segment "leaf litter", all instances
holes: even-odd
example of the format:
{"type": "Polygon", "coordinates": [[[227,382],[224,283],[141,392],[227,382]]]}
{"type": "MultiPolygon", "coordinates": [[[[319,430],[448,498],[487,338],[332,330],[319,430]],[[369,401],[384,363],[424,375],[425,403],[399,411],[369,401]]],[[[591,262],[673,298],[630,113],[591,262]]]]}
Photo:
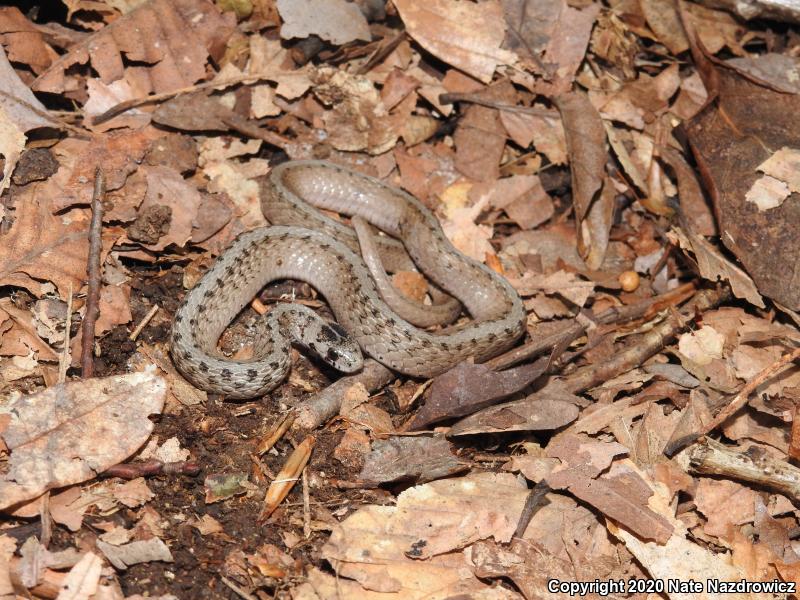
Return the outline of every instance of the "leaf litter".
{"type": "MultiPolygon", "coordinates": [[[[800,373],[794,363],[800,338],[796,280],[798,178],[796,25],[743,20],[731,12],[688,2],[515,0],[356,1],[324,0],[64,2],[24,13],[16,7],[0,8],[0,153],[4,159],[0,201],[0,505],[0,594],[47,598],[229,597],[328,598],[556,598],[547,581],[643,580],[799,581],[800,476],[789,460],[800,456],[797,424],[800,373]],[[516,348],[479,366],[468,361],[428,383],[397,376],[370,360],[358,381],[342,378],[297,352],[289,380],[263,401],[235,404],[192,388],[173,368],[165,345],[173,314],[187,289],[238,234],[263,225],[257,179],[283,160],[329,159],[408,190],[436,213],[456,247],[505,276],[524,298],[528,334],[516,348]],[[88,284],[101,286],[92,357],[98,379],[79,380],[81,323],[88,317],[88,284]],[[105,172],[102,227],[97,242],[103,277],[86,284],[96,168],[105,172]]],[[[246,357],[261,304],[290,298],[325,312],[324,299],[305,283],[271,283],[224,334],[219,346],[231,356],[246,357]]],[[[391,274],[395,287],[419,303],[438,301],[425,279],[406,265],[391,274]]]]}

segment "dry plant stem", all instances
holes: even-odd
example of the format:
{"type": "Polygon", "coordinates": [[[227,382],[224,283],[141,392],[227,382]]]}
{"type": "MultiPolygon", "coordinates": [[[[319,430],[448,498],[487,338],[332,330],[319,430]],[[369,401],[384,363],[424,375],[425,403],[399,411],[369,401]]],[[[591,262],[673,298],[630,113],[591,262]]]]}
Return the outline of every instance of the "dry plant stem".
{"type": "Polygon", "coordinates": [[[763,486],[779,492],[796,501],[800,498],[800,469],[787,462],[778,460],[762,452],[741,452],[728,447],[710,438],[704,438],[688,449],[687,454],[690,461],[689,470],[697,474],[718,475],[763,486]]]}
{"type": "Polygon", "coordinates": [[[96,126],[130,109],[146,104],[159,102],[165,100],[181,95],[213,88],[223,89],[235,85],[246,83],[254,83],[260,80],[268,79],[275,73],[258,73],[219,80],[209,81],[198,84],[159,94],[155,94],[129,100],[119,103],[100,115],[96,116],[92,122],[96,126]]]}
{"type": "Polygon", "coordinates": [[[253,124],[248,120],[242,117],[235,115],[226,116],[221,118],[222,122],[238,132],[253,138],[260,139],[272,145],[285,150],[291,142],[277,134],[261,128],[253,124]]]}
{"type": "Polygon", "coordinates": [[[273,430],[259,443],[255,453],[260,456],[269,451],[284,435],[295,421],[296,416],[294,412],[287,413],[273,430]]]}
{"type": "Polygon", "coordinates": [[[141,477],[163,474],[174,475],[182,475],[195,476],[199,474],[200,468],[199,464],[194,462],[173,462],[165,463],[156,459],[151,459],[146,461],[133,463],[123,463],[112,466],[101,474],[105,477],[119,477],[124,479],[131,480],[141,477]]]}
{"type": "Polygon", "coordinates": [[[82,325],[82,342],[81,357],[82,377],[86,379],[94,376],[94,366],[93,355],[95,331],[95,326],[99,313],[99,305],[101,278],[102,222],[103,211],[102,202],[105,192],[105,177],[99,166],[95,172],[95,182],[91,205],[92,215],[89,233],[89,251],[87,271],[88,275],[88,289],[85,316],[82,325]]]}
{"type": "Polygon", "coordinates": [[[259,600],[257,598],[240,587],[232,581],[223,576],[220,576],[220,581],[240,597],[246,600],[259,600]]]}
{"type": "Polygon", "coordinates": [[[312,533],[311,524],[310,502],[309,483],[308,479],[307,468],[304,468],[302,472],[302,489],[303,511],[303,527],[304,537],[306,540],[310,539],[312,533]]]}
{"type": "MultiPolygon", "coordinates": [[[[521,362],[535,357],[556,347],[565,347],[585,334],[587,329],[586,325],[578,322],[573,322],[565,326],[563,330],[527,343],[486,362],[486,365],[495,370],[503,370],[521,362]]],[[[597,324],[608,324],[646,318],[658,313],[666,306],[676,306],[688,299],[695,290],[695,284],[690,282],[666,293],[628,306],[609,308],[598,315],[592,320],[597,324]]]]}
{"type": "Polygon", "coordinates": [[[394,36],[385,44],[378,48],[356,72],[359,75],[363,75],[370,71],[375,66],[388,56],[405,38],[407,33],[403,29],[394,36]]]}
{"type": "Polygon", "coordinates": [[[661,323],[649,332],[643,335],[603,364],[584,367],[565,378],[564,382],[569,390],[574,393],[582,392],[641,365],[646,360],[661,350],[669,343],[685,328],[688,321],[696,312],[704,312],[716,306],[727,296],[727,292],[716,290],[700,290],[686,307],[687,316],[683,317],[677,313],[673,313],[661,323]]]}
{"type": "Polygon", "coordinates": [[[310,430],[315,429],[337,415],[341,407],[341,403],[345,393],[351,386],[357,383],[362,383],[369,394],[370,393],[390,383],[394,378],[393,372],[373,359],[367,359],[361,372],[355,375],[342,378],[297,406],[295,410],[297,415],[294,426],[295,429],[310,430]]]}
{"type": "Polygon", "coordinates": [[[263,523],[286,497],[296,483],[309,460],[316,441],[315,437],[308,435],[295,449],[289,457],[283,467],[267,490],[262,510],[257,519],[259,523],[263,523]]]}
{"type": "Polygon", "coordinates": [[[65,321],[64,346],[59,361],[59,366],[57,383],[64,383],[66,380],[66,373],[71,361],[70,344],[71,319],[73,302],[73,292],[72,283],[70,282],[68,291],[67,310],[65,321]]]}
{"type": "Polygon", "coordinates": [[[750,394],[760,385],[790,363],[796,360],[800,355],[800,347],[781,357],[778,361],[768,366],[759,373],[752,379],[745,384],[728,405],[724,408],[715,416],[713,420],[706,424],[699,433],[701,435],[707,434],[712,431],[739,410],[746,405],[750,394]]]}
{"type": "Polygon", "coordinates": [[[129,337],[130,341],[135,341],[141,333],[142,331],[152,319],[158,311],[160,306],[154,305],[132,332],[129,337]]]}

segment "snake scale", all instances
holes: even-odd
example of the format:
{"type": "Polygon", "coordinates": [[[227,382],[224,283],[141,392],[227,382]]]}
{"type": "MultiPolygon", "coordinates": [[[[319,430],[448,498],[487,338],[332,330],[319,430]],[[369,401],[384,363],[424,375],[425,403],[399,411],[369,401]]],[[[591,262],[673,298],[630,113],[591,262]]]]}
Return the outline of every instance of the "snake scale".
{"type": "Polygon", "coordinates": [[[355,372],[363,365],[360,350],[391,369],[410,376],[429,377],[442,373],[470,356],[482,362],[510,347],[524,333],[525,313],[520,297],[506,280],[487,267],[465,256],[450,244],[433,214],[413,197],[376,179],[324,161],[293,161],[278,165],[260,183],[262,209],[271,226],[244,233],[223,253],[188,294],[175,315],[171,335],[171,352],[177,368],[197,387],[233,398],[251,398],[265,394],[283,381],[290,367],[289,345],[293,341],[308,348],[326,362],[345,372],[355,372]],[[352,229],[324,215],[317,207],[364,219],[394,238],[375,237],[388,256],[400,240],[416,266],[436,284],[461,301],[473,320],[437,333],[419,329],[399,316],[384,302],[358,250],[358,241],[352,229]],[[268,282],[281,279],[305,280],[324,296],[339,323],[328,323],[304,306],[283,303],[259,320],[253,358],[247,361],[228,360],[217,348],[218,339],[234,318],[268,282]]]}

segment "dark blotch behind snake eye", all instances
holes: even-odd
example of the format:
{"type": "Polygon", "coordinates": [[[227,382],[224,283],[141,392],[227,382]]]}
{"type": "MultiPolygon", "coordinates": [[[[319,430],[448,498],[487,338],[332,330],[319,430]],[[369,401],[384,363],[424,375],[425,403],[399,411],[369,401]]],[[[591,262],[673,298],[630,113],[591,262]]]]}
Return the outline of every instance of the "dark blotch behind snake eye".
{"type": "Polygon", "coordinates": [[[331,322],[320,329],[320,335],[326,342],[334,342],[344,338],[348,338],[348,333],[337,323],[331,322]]]}

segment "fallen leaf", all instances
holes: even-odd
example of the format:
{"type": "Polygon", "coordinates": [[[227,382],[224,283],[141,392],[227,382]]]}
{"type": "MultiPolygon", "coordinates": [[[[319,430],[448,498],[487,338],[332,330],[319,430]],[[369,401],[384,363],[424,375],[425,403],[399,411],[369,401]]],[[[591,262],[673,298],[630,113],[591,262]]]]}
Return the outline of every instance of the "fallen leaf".
{"type": "Polygon", "coordinates": [[[98,590],[103,564],[99,556],[91,552],[87,552],[81,559],[69,572],[64,580],[58,595],[57,600],[89,600],[98,590]]]}
{"type": "Polygon", "coordinates": [[[357,5],[343,0],[277,0],[276,5],[283,21],[280,32],[282,39],[303,38],[313,34],[335,45],[340,45],[357,40],[369,41],[371,37],[367,21],[357,5]]]}
{"type": "Polygon", "coordinates": [[[7,429],[0,434],[11,452],[6,473],[0,483],[0,508],[6,508],[35,497],[50,489],[68,485],[91,479],[108,467],[123,461],[137,450],[149,436],[155,426],[147,417],[151,414],[160,412],[166,396],[166,383],[153,373],[135,373],[127,375],[57,385],[42,392],[10,401],[8,408],[12,417],[7,429]]]}
{"type": "Polygon", "coordinates": [[[169,549],[161,539],[154,537],[145,541],[136,541],[117,546],[105,542],[101,540],[96,540],[96,546],[116,569],[124,570],[133,565],[148,562],[156,561],[173,562],[173,558],[169,549]]]}
{"type": "Polygon", "coordinates": [[[375,485],[393,482],[406,482],[423,483],[452,476],[467,469],[468,465],[456,457],[452,451],[452,445],[441,437],[392,437],[386,440],[378,440],[373,443],[371,451],[366,455],[364,465],[357,478],[375,485]]]}
{"type": "Polygon", "coordinates": [[[443,61],[486,83],[490,82],[497,67],[501,65],[513,65],[518,58],[514,53],[501,48],[505,35],[505,25],[501,4],[495,0],[477,4],[455,0],[430,0],[422,4],[413,0],[396,0],[395,5],[409,33],[420,45],[443,61]]]}
{"type": "Polygon", "coordinates": [[[60,93],[73,86],[74,75],[69,74],[69,67],[90,61],[93,68],[99,73],[101,81],[108,84],[123,78],[125,73],[123,58],[145,64],[148,68],[141,71],[141,77],[147,78],[151,90],[156,93],[168,92],[191,85],[206,76],[206,64],[211,49],[218,45],[223,45],[234,28],[234,13],[221,14],[214,4],[206,0],[150,0],[74,45],[35,80],[32,87],[37,91],[60,93]]]}

